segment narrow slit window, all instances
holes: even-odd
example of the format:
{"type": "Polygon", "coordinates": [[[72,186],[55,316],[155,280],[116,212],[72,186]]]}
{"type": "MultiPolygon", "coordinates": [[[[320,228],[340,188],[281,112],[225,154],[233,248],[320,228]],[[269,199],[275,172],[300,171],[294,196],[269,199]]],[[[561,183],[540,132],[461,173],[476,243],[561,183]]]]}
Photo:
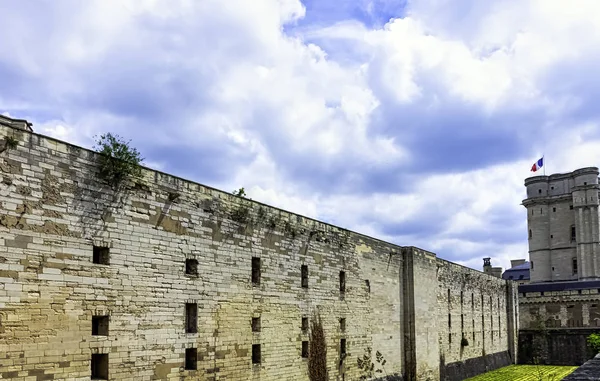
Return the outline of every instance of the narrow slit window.
{"type": "Polygon", "coordinates": [[[451,328],[451,314],[448,314],[448,328],[451,328]]]}
{"type": "Polygon", "coordinates": [[[190,275],[197,276],[198,274],[198,261],[195,259],[191,258],[187,258],[186,261],[185,265],[185,269],[186,275],[190,275]]]}
{"type": "Polygon", "coordinates": [[[91,363],[91,380],[108,380],[108,370],[109,366],[108,359],[108,354],[92,354],[91,363]]]}
{"type": "Polygon", "coordinates": [[[572,258],[572,265],[573,271],[573,275],[576,275],[578,273],[577,258],[572,258]]]}
{"type": "Polygon", "coordinates": [[[308,288],[308,266],[306,265],[302,265],[301,268],[301,284],[302,288],[308,288]]]}
{"type": "Polygon", "coordinates": [[[343,359],[343,357],[346,353],[346,339],[341,339],[340,342],[340,355],[341,355],[343,359]]]}
{"type": "Polygon", "coordinates": [[[252,363],[255,364],[260,364],[261,362],[261,345],[259,344],[253,344],[252,347],[252,363]]]}
{"type": "Polygon", "coordinates": [[[576,239],[576,229],[575,225],[573,225],[570,227],[571,237],[571,241],[575,241],[576,239]]]}
{"type": "Polygon", "coordinates": [[[308,330],[308,317],[302,317],[301,326],[301,328],[302,332],[306,333],[308,330]]]}
{"type": "Polygon", "coordinates": [[[371,290],[370,280],[365,280],[366,287],[367,291],[368,294],[369,292],[370,294],[371,290]]]}
{"type": "Polygon", "coordinates": [[[93,246],[93,263],[97,264],[108,265],[109,265],[110,261],[110,251],[108,247],[93,246]]]}
{"type": "Polygon", "coordinates": [[[185,351],[185,370],[197,370],[197,348],[187,348],[185,351]]]}
{"type": "Polygon", "coordinates": [[[301,354],[302,358],[308,358],[309,347],[308,342],[309,341],[302,341],[302,343],[301,354]]]}
{"type": "Polygon", "coordinates": [[[253,317],[252,320],[251,324],[252,328],[252,332],[260,332],[261,330],[261,321],[260,317],[253,317]]]}
{"type": "Polygon", "coordinates": [[[197,303],[186,303],[185,308],[186,311],[185,322],[186,333],[197,333],[197,318],[198,310],[197,303]]]}
{"type": "Polygon", "coordinates": [[[92,319],[92,335],[95,336],[108,336],[109,321],[109,317],[107,316],[93,316],[92,319]]]}
{"type": "Polygon", "coordinates": [[[255,285],[260,285],[261,271],[261,262],[260,258],[256,257],[253,257],[251,262],[252,266],[252,283],[255,285]]]}
{"type": "Polygon", "coordinates": [[[340,318],[340,330],[341,332],[345,332],[346,330],[346,318],[340,318]]]}
{"type": "Polygon", "coordinates": [[[346,289],[346,278],[345,273],[344,271],[340,271],[339,276],[339,283],[340,291],[341,293],[345,293],[346,289]]]}

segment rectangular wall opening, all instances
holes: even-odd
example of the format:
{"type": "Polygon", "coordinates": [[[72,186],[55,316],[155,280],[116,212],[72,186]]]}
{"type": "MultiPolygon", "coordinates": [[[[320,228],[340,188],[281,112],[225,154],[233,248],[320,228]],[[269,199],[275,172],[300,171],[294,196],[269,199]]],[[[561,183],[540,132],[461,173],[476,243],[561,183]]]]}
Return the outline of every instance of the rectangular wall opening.
{"type": "Polygon", "coordinates": [[[308,317],[302,317],[301,328],[302,332],[305,333],[308,331],[308,317]]]}
{"type": "Polygon", "coordinates": [[[342,360],[345,356],[346,352],[346,339],[341,339],[340,342],[340,353],[342,360]]]}
{"type": "Polygon", "coordinates": [[[185,308],[185,329],[186,333],[197,333],[197,318],[198,310],[197,303],[186,303],[185,308]]]}
{"type": "Polygon", "coordinates": [[[304,288],[308,288],[308,266],[306,265],[301,265],[301,287],[304,288]]]}
{"type": "Polygon", "coordinates": [[[252,332],[260,332],[261,330],[261,322],[260,317],[253,317],[252,320],[252,332]]]}
{"type": "Polygon", "coordinates": [[[253,285],[260,285],[261,271],[261,262],[260,258],[256,257],[252,257],[252,281],[253,285]]]}
{"type": "Polygon", "coordinates": [[[346,330],[346,318],[340,318],[340,330],[341,332],[345,332],[346,330]]]}
{"type": "Polygon", "coordinates": [[[187,260],[186,258],[185,269],[186,275],[198,276],[198,262],[197,260],[192,258],[188,258],[187,260]]]}
{"type": "Polygon", "coordinates": [[[370,280],[365,280],[366,287],[367,289],[367,293],[370,293],[371,291],[371,289],[370,280]]]}
{"type": "Polygon", "coordinates": [[[309,348],[308,341],[302,341],[302,350],[301,354],[302,358],[308,358],[308,354],[309,348]]]}
{"type": "Polygon", "coordinates": [[[110,261],[110,251],[108,247],[93,246],[93,263],[97,264],[108,265],[109,265],[110,261]]]}
{"type": "Polygon", "coordinates": [[[345,293],[346,289],[346,280],[345,271],[340,271],[339,276],[339,281],[340,293],[345,293]]]}
{"type": "Polygon", "coordinates": [[[252,363],[255,364],[260,364],[261,362],[261,345],[259,344],[253,344],[252,347],[252,363]]]}
{"type": "Polygon", "coordinates": [[[109,322],[109,317],[107,316],[93,316],[92,319],[92,335],[95,336],[108,336],[109,322]]]}
{"type": "Polygon", "coordinates": [[[197,370],[197,348],[186,348],[185,353],[185,370],[197,370]]]}
{"type": "Polygon", "coordinates": [[[92,354],[91,363],[91,380],[108,380],[108,354],[92,354]]]}

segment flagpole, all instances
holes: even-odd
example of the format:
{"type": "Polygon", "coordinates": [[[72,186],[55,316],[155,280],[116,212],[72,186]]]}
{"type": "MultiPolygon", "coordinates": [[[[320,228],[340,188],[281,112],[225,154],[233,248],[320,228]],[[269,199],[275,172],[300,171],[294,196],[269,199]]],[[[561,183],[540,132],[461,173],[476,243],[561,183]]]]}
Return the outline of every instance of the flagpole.
{"type": "Polygon", "coordinates": [[[545,177],[545,172],[546,166],[544,154],[543,155],[542,160],[544,171],[544,175],[545,177]]]}

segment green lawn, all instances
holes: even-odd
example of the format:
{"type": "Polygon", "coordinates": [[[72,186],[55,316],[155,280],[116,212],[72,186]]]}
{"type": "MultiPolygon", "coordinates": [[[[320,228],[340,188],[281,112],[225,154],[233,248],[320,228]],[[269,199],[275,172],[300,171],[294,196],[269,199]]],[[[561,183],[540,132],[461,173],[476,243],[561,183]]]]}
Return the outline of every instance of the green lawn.
{"type": "Polygon", "coordinates": [[[576,369],[577,367],[573,366],[523,365],[512,365],[485,373],[464,381],[558,381],[565,377],[576,369]]]}

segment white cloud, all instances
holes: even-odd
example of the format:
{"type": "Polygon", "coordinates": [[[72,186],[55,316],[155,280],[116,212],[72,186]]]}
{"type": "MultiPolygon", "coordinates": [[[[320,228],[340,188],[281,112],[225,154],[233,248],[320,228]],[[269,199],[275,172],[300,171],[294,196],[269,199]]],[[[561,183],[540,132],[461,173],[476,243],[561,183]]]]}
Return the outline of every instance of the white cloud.
{"type": "MultiPolygon", "coordinates": [[[[323,218],[355,230],[406,245],[417,245],[480,269],[482,257],[489,256],[507,268],[509,258],[522,258],[528,248],[517,232],[524,231],[523,182],[533,161],[544,151],[550,170],[564,171],[599,163],[598,113],[579,121],[578,114],[591,97],[571,78],[579,63],[589,64],[600,58],[600,6],[597,1],[577,0],[568,6],[553,0],[504,0],[492,2],[429,0],[411,3],[407,17],[390,20],[383,28],[371,29],[354,19],[327,26],[302,26],[289,36],[283,27],[299,23],[308,11],[299,0],[153,1],[90,2],[46,2],[33,10],[15,3],[0,15],[0,23],[21,39],[0,38],[0,49],[12,53],[0,58],[0,80],[14,69],[24,77],[0,98],[0,112],[32,119],[36,131],[90,147],[94,133],[113,131],[166,156],[146,158],[149,165],[161,170],[177,169],[201,183],[216,164],[227,176],[213,178],[209,184],[230,191],[243,186],[254,199],[314,217],[323,218]],[[438,162],[439,168],[420,167],[424,149],[426,157],[448,149],[448,162],[461,155],[471,159],[461,166],[438,162]],[[508,155],[499,162],[480,166],[471,156],[495,149],[508,155]],[[492,136],[482,141],[493,146],[495,136],[515,138],[498,141],[500,148],[462,145],[463,140],[475,135],[492,136]],[[183,150],[199,160],[178,160],[183,150]],[[215,164],[207,164],[204,155],[214,155],[215,164]],[[511,143],[529,146],[516,150],[511,143]],[[437,146],[423,145],[435,138],[437,146]],[[460,147],[450,151],[443,143],[460,147]],[[523,161],[524,150],[532,157],[523,161]]],[[[364,0],[361,4],[373,15],[384,2],[364,0]]]]}

